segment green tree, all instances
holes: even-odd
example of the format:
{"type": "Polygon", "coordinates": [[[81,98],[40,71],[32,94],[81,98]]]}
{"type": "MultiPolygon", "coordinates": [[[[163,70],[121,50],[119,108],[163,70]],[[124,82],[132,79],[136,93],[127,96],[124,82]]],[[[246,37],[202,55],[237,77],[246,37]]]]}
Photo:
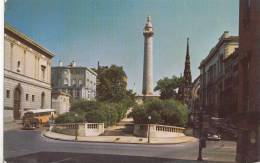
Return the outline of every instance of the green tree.
{"type": "Polygon", "coordinates": [[[183,77],[180,77],[172,76],[172,78],[165,77],[165,78],[159,80],[157,83],[156,87],[153,89],[156,91],[160,91],[160,98],[162,99],[166,99],[175,98],[177,94],[176,89],[179,88],[183,80],[183,77]]]}
{"type": "Polygon", "coordinates": [[[110,101],[117,101],[122,99],[129,93],[127,90],[127,78],[126,74],[123,69],[123,67],[121,67],[114,65],[109,66],[111,67],[99,67],[99,69],[97,71],[99,83],[97,86],[97,99],[101,101],[109,100],[110,101]]]}

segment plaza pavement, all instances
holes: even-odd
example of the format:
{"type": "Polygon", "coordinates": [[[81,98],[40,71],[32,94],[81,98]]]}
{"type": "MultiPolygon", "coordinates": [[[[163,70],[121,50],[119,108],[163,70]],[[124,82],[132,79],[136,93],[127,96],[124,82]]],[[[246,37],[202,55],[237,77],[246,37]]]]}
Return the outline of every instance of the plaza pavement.
{"type": "MultiPolygon", "coordinates": [[[[146,144],[148,143],[148,139],[146,138],[131,136],[96,136],[86,137],[78,136],[77,139],[77,141],[82,142],[91,142],[110,143],[118,143],[137,144],[146,144]]],[[[150,140],[150,144],[175,144],[192,142],[196,142],[197,140],[196,138],[188,136],[180,136],[182,137],[166,138],[151,138],[150,140]]],[[[43,131],[42,135],[48,138],[54,139],[56,140],[71,141],[75,141],[75,136],[66,135],[53,132],[49,131],[43,131]]]]}

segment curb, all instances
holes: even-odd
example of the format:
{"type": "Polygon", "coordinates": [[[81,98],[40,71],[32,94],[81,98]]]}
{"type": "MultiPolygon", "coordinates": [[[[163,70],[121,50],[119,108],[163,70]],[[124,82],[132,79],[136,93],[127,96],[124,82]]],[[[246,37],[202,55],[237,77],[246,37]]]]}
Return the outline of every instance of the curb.
{"type": "Polygon", "coordinates": [[[80,140],[74,141],[76,140],[70,140],[58,138],[54,138],[46,135],[46,134],[42,132],[41,135],[43,137],[55,140],[70,142],[76,142],[74,143],[79,142],[94,143],[100,143],[115,144],[127,144],[142,145],[174,145],[187,143],[192,142],[197,142],[197,140],[195,141],[192,140],[179,142],[175,143],[137,143],[121,142],[117,142],[113,141],[115,142],[108,141],[110,142],[106,141],[94,141],[80,140]]]}

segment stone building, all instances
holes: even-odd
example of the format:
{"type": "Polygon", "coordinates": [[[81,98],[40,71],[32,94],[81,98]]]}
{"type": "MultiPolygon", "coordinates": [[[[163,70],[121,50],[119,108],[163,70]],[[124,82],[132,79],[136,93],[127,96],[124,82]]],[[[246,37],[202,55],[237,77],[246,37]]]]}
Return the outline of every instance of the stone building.
{"type": "Polygon", "coordinates": [[[251,162],[255,162],[260,161],[260,29],[260,0],[240,0],[239,31],[239,82],[238,105],[237,115],[234,120],[239,128],[239,132],[237,144],[237,163],[251,162]]]}
{"type": "Polygon", "coordinates": [[[59,66],[53,67],[52,68],[51,77],[52,75],[52,83],[51,83],[54,90],[63,92],[68,93],[72,96],[72,99],[79,99],[94,100],[96,96],[96,78],[97,74],[92,70],[90,68],[77,66],[75,61],[71,61],[73,62],[71,64],[67,66],[63,66],[62,62],[59,63],[59,66]]]}
{"type": "Polygon", "coordinates": [[[4,36],[4,122],[8,122],[21,119],[24,113],[24,111],[32,109],[51,109],[51,83],[50,85],[51,77],[51,59],[54,55],[49,51],[41,46],[31,39],[22,33],[18,31],[9,25],[5,24],[4,31],[5,35],[4,36]]]}
{"type": "Polygon", "coordinates": [[[52,109],[55,109],[57,114],[62,114],[70,111],[70,99],[71,95],[67,93],[60,91],[52,91],[52,109]]]}
{"type": "Polygon", "coordinates": [[[235,49],[235,51],[223,60],[224,66],[224,74],[223,79],[224,83],[223,96],[223,104],[219,111],[220,116],[225,118],[229,118],[236,112],[237,108],[238,96],[237,97],[238,91],[238,80],[239,76],[238,71],[238,49],[235,49]]]}
{"type": "Polygon", "coordinates": [[[191,95],[190,111],[191,115],[190,114],[191,121],[190,121],[192,126],[195,128],[196,128],[199,126],[197,125],[199,120],[200,104],[200,76],[198,76],[193,82],[192,84],[191,95]]]}
{"type": "Polygon", "coordinates": [[[200,71],[200,81],[201,87],[200,85],[201,93],[200,97],[201,101],[201,107],[208,113],[213,117],[217,117],[219,118],[224,116],[223,112],[221,108],[223,108],[224,91],[224,60],[230,56],[235,50],[235,48],[238,48],[238,37],[236,36],[229,36],[228,32],[227,31],[223,33],[215,47],[211,49],[211,50],[208,55],[201,63],[199,67],[200,71]]]}
{"type": "Polygon", "coordinates": [[[185,65],[184,72],[183,81],[178,91],[178,98],[181,102],[182,101],[189,106],[191,102],[191,95],[192,83],[192,79],[190,66],[190,62],[189,47],[189,38],[187,38],[187,45],[186,54],[185,65]]]}

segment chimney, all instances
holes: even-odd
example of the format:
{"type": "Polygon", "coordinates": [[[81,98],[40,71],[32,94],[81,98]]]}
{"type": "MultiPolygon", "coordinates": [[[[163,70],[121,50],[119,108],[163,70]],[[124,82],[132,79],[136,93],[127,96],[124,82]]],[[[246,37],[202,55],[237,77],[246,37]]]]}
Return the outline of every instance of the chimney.
{"type": "Polygon", "coordinates": [[[62,67],[63,66],[63,62],[61,61],[58,62],[59,67],[62,67]]]}
{"type": "Polygon", "coordinates": [[[224,31],[224,32],[220,38],[218,39],[221,40],[229,37],[229,31],[224,31]]]}
{"type": "Polygon", "coordinates": [[[71,62],[72,67],[76,67],[76,63],[73,59],[72,64],[71,62]]]}

